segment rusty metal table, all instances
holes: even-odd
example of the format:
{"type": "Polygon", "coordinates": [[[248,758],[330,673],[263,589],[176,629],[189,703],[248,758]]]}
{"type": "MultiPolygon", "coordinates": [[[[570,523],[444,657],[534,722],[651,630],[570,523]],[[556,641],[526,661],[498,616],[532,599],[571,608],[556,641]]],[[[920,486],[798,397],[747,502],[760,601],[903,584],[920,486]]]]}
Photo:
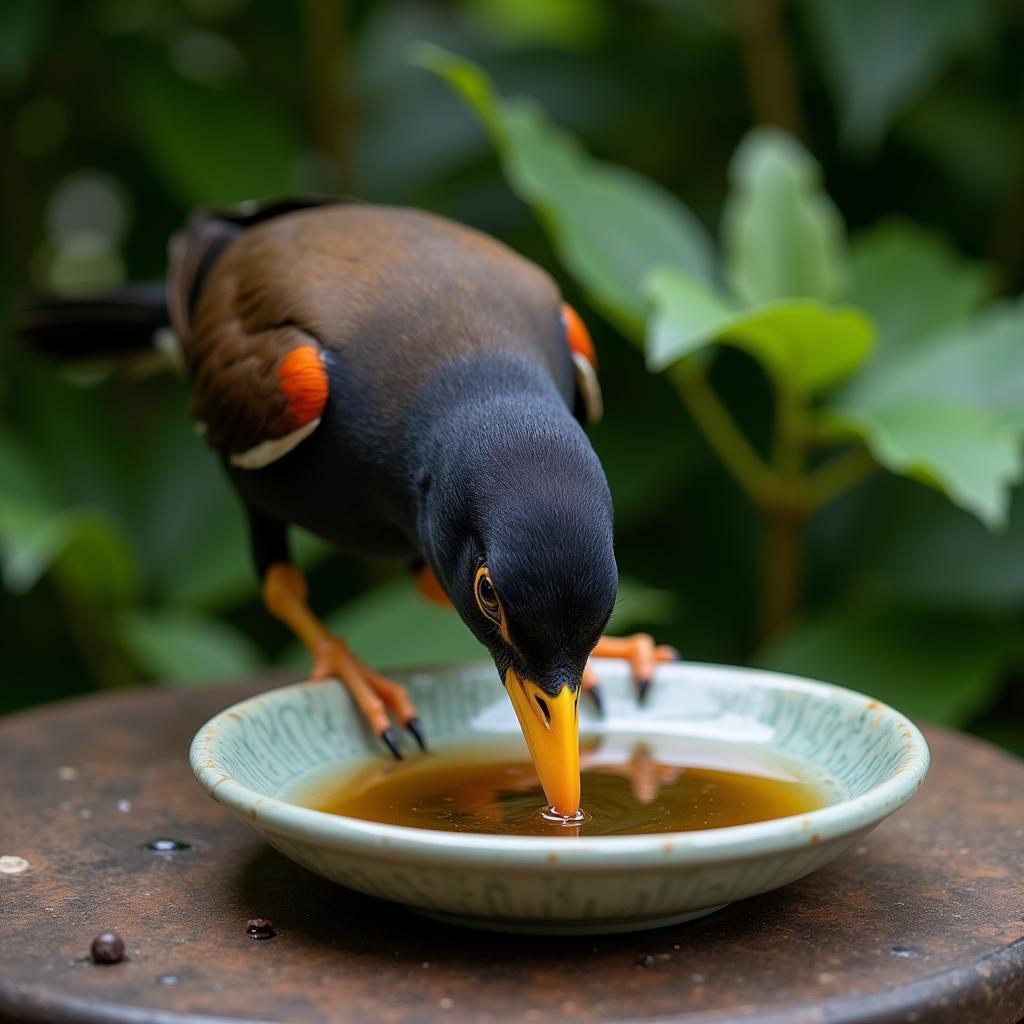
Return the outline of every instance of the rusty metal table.
{"type": "Polygon", "coordinates": [[[509,937],[453,929],[330,884],[281,857],[197,788],[186,763],[192,733],[212,712],[254,690],[251,685],[194,692],[134,691],[69,702],[0,719],[0,855],[25,857],[31,868],[19,875],[0,874],[0,1020],[173,1024],[217,1020],[380,1022],[716,1022],[730,1020],[764,1023],[929,1022],[1008,1024],[1024,1016],[1024,763],[968,737],[931,729],[933,772],[918,796],[863,843],[812,877],[690,924],[626,936],[568,939],[509,937]],[[93,935],[115,928],[127,940],[128,960],[100,967],[85,959],[93,935]],[[247,938],[246,920],[258,916],[272,919],[278,935],[268,942],[247,938]],[[186,841],[189,850],[155,853],[144,844],[158,836],[186,841]]]}

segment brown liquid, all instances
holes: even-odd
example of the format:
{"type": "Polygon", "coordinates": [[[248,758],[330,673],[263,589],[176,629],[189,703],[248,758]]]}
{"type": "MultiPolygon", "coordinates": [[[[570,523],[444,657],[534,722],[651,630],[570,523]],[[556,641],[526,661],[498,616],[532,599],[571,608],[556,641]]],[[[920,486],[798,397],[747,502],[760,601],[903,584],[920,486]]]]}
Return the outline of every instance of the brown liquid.
{"type": "Polygon", "coordinates": [[[831,802],[826,786],[813,783],[791,765],[753,753],[749,748],[678,739],[618,737],[585,742],[581,748],[583,820],[571,824],[544,815],[544,797],[533,768],[520,745],[502,742],[485,748],[452,748],[398,764],[378,761],[362,769],[324,777],[300,794],[298,802],[317,810],[376,822],[447,831],[507,835],[601,835],[653,833],[718,828],[804,813],[831,802]]]}

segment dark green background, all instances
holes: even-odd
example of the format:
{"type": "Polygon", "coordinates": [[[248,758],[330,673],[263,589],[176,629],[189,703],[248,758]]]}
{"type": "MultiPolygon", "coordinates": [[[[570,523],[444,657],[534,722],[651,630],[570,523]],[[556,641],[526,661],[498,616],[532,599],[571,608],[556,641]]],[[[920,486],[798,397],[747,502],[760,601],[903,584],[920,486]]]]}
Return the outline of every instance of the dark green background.
{"type": "MultiPolygon", "coordinates": [[[[782,634],[762,643],[754,622],[760,532],[756,516],[700,438],[665,379],[649,375],[638,352],[592,311],[560,266],[534,217],[507,187],[484,132],[448,88],[406,59],[410,42],[428,39],[482,63],[506,95],[529,94],[597,155],[653,177],[681,197],[710,229],[718,224],[732,151],[752,124],[775,123],[796,133],[824,167],[826,185],[853,232],[891,216],[909,219],[944,236],[966,256],[985,264],[999,294],[1018,295],[1024,282],[1023,6],[991,0],[900,0],[775,2],[470,0],[458,3],[111,0],[76,3],[23,0],[0,8],[0,110],[4,125],[1,193],[5,308],[27,289],[98,287],[162,275],[167,238],[194,204],[317,191],[427,207],[489,231],[550,268],[590,325],[600,353],[609,416],[593,435],[616,497],[622,590],[618,628],[648,628],[695,659],[762,663],[792,668],[875,692],[917,716],[943,719],[1024,750],[1024,690],[1020,683],[1024,561],[1024,513],[1014,507],[1008,527],[994,534],[930,488],[880,472],[815,518],[808,532],[803,614],[782,634]]],[[[148,678],[185,686],[271,662],[301,663],[301,653],[259,607],[237,503],[188,423],[185,387],[172,374],[87,368],[68,376],[5,340],[0,349],[0,636],[4,658],[0,710],[148,678]]],[[[340,560],[312,541],[301,544],[315,599],[369,659],[391,664],[474,655],[480,651],[455,618],[413,600],[401,566],[340,560]]],[[[738,352],[722,352],[712,378],[734,416],[756,440],[767,433],[771,403],[759,368],[738,352]]]]}

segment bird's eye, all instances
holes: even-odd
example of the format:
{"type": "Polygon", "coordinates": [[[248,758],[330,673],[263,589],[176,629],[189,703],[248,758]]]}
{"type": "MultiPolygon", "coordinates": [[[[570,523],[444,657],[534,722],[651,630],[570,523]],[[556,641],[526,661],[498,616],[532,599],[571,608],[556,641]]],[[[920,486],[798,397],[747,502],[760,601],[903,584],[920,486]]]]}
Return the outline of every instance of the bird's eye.
{"type": "Polygon", "coordinates": [[[477,572],[475,583],[475,594],[478,605],[483,613],[495,623],[501,624],[501,605],[488,570],[486,566],[482,566],[477,572]]]}

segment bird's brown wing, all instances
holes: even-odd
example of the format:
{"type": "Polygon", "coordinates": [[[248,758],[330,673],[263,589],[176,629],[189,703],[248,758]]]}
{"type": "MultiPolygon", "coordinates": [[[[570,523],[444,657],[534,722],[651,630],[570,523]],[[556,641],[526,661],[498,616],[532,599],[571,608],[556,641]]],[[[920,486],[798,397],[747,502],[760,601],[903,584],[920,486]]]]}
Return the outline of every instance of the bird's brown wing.
{"type": "Polygon", "coordinates": [[[283,285],[292,255],[287,244],[269,235],[254,239],[246,230],[253,224],[300,207],[290,204],[283,207],[199,212],[172,241],[169,291],[173,326],[180,337],[191,384],[193,418],[207,442],[242,468],[259,468],[280,457],[315,430],[328,397],[329,385],[323,346],[300,318],[283,285]],[[238,248],[245,249],[245,261],[234,258],[238,248]]]}

